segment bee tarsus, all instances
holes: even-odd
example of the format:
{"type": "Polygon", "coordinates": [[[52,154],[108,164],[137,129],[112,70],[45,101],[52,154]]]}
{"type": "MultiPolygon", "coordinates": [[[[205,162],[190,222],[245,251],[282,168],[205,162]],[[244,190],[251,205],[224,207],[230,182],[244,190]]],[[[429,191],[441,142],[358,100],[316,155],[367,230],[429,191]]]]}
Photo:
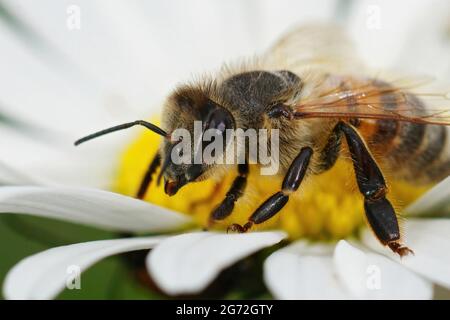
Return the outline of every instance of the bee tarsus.
{"type": "Polygon", "coordinates": [[[388,243],[388,247],[394,252],[398,254],[402,259],[404,256],[411,255],[415,255],[414,251],[404,246],[397,242],[390,242],[392,243],[388,243]]]}
{"type": "Polygon", "coordinates": [[[242,226],[242,225],[235,223],[230,225],[227,229],[227,233],[244,233],[248,231],[253,225],[253,222],[250,221],[248,222],[242,226]]]}

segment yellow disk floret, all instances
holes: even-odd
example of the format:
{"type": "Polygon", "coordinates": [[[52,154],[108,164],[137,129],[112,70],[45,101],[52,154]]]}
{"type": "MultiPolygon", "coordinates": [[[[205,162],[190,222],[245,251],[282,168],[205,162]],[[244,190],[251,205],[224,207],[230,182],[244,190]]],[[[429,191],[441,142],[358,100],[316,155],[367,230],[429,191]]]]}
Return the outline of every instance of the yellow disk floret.
{"type": "MultiPolygon", "coordinates": [[[[355,234],[364,223],[363,202],[356,185],[351,162],[339,160],[331,170],[306,180],[297,192],[290,196],[290,200],[280,213],[266,223],[254,227],[254,229],[284,229],[292,239],[307,237],[311,239],[322,240],[340,239],[355,234]]],[[[172,209],[191,216],[202,227],[206,226],[210,213],[224,198],[237,172],[231,171],[219,181],[210,180],[186,185],[174,196],[170,197],[164,193],[164,187],[156,185],[156,176],[144,200],[158,205],[172,209]]],[[[148,132],[144,132],[128,146],[122,156],[114,189],[120,193],[131,196],[135,196],[141,182],[142,178],[157,150],[160,142],[160,137],[148,132]]],[[[253,211],[265,200],[280,189],[282,177],[259,176],[259,170],[251,165],[245,195],[238,201],[232,214],[225,220],[219,223],[214,227],[225,229],[232,223],[244,224],[253,211]]],[[[397,209],[401,209],[422,194],[427,188],[417,188],[401,182],[391,182],[389,197],[397,209]]]]}

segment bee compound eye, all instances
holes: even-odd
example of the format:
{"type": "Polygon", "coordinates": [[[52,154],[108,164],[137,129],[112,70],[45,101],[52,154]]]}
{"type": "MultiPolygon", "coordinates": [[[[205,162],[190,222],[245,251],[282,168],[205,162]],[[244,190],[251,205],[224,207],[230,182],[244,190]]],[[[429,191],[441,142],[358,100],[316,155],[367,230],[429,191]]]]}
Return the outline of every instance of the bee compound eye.
{"type": "Polygon", "coordinates": [[[206,129],[215,129],[219,131],[223,134],[224,133],[226,129],[230,129],[233,128],[233,119],[231,114],[225,109],[221,107],[215,107],[210,113],[206,122],[207,122],[206,129]]]}

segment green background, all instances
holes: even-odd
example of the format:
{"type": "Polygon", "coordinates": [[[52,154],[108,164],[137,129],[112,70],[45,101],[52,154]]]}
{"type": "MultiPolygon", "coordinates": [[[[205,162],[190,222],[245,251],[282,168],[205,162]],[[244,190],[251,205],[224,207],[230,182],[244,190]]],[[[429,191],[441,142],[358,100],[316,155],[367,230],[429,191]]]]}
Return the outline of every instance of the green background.
{"type": "MultiPolygon", "coordinates": [[[[0,285],[2,286],[6,273],[18,262],[25,257],[52,247],[86,241],[109,239],[116,237],[113,233],[73,224],[42,218],[28,216],[8,215],[1,214],[0,219],[0,285]]],[[[135,281],[132,273],[127,269],[122,256],[113,256],[96,264],[81,275],[81,289],[65,290],[57,298],[66,299],[147,299],[162,297],[152,292],[135,281]]]]}

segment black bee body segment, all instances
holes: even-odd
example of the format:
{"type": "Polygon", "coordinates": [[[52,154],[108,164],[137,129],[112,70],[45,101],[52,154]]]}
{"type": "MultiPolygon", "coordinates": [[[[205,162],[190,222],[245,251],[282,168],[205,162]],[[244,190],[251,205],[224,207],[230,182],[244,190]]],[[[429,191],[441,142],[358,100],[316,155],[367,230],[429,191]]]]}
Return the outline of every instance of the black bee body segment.
{"type": "Polygon", "coordinates": [[[340,154],[341,146],[341,138],[342,134],[341,130],[339,126],[335,126],[331,133],[328,137],[325,145],[320,153],[319,162],[317,170],[317,173],[321,173],[326,171],[332,168],[336,162],[340,154]]]}
{"type": "Polygon", "coordinates": [[[212,225],[216,221],[222,220],[229,216],[232,212],[234,208],[236,201],[243,195],[247,182],[247,176],[249,171],[249,167],[248,163],[238,164],[238,175],[233,182],[233,183],[226,195],[225,199],[217,206],[211,214],[209,224],[212,225]]]}
{"type": "Polygon", "coordinates": [[[299,77],[293,73],[285,70],[275,71],[256,70],[237,74],[225,80],[222,86],[223,93],[228,101],[234,101],[233,106],[239,108],[243,106],[252,107],[253,111],[257,108],[262,111],[271,105],[278,96],[287,91],[300,90],[301,86],[301,81],[299,77]]]}
{"type": "Polygon", "coordinates": [[[234,224],[229,227],[229,231],[245,232],[255,224],[259,224],[268,220],[281,210],[287,203],[289,199],[289,195],[293,192],[297,191],[307,171],[309,163],[313,153],[313,150],[309,147],[303,147],[298,155],[292,162],[286,174],[282,183],[282,190],[274,194],[261,205],[256,210],[250,217],[248,222],[243,226],[238,224],[234,224]]]}
{"type": "Polygon", "coordinates": [[[395,211],[390,202],[386,199],[387,187],[383,174],[369,151],[362,138],[352,126],[339,121],[337,126],[345,136],[351,157],[353,161],[358,188],[364,197],[364,208],[367,219],[372,229],[379,240],[383,245],[387,245],[390,249],[401,256],[406,255],[413,252],[411,250],[400,243],[400,231],[397,217],[395,211]]]}
{"type": "Polygon", "coordinates": [[[161,164],[161,157],[159,153],[157,153],[154,157],[149,166],[143,178],[139,188],[136,196],[139,200],[144,198],[150,184],[151,184],[153,175],[160,166],[161,164]]]}
{"type": "MultiPolygon", "coordinates": [[[[289,92],[291,97],[300,91],[302,86],[302,81],[297,75],[289,71],[283,70],[276,71],[254,70],[256,71],[243,72],[235,75],[225,80],[221,87],[221,91],[225,100],[228,101],[229,109],[238,112],[245,121],[247,127],[258,129],[263,122],[263,117],[275,104],[284,102],[279,100],[283,93],[289,92]]],[[[275,115],[280,112],[274,110],[275,115]]]]}

